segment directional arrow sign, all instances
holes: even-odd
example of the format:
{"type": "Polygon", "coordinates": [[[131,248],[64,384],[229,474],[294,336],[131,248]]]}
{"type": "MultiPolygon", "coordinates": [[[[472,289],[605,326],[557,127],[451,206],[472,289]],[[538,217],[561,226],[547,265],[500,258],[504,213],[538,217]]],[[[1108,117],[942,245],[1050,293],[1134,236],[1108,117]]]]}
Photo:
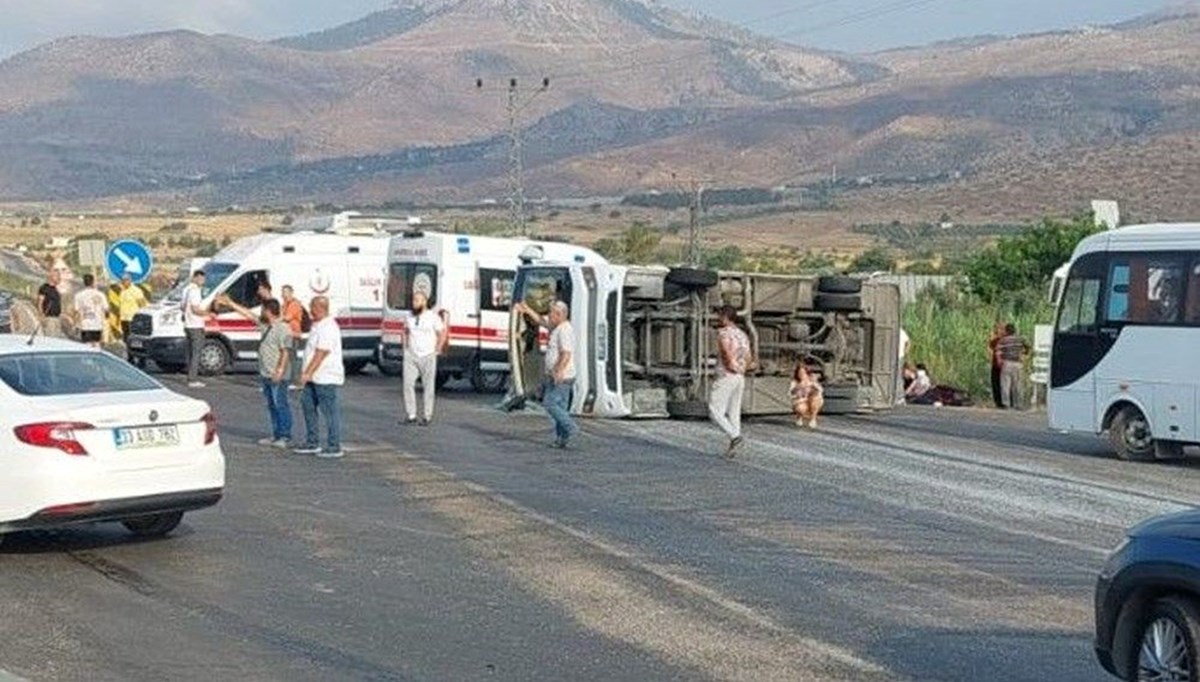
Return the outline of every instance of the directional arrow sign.
{"type": "Polygon", "coordinates": [[[143,244],[135,240],[123,240],[113,243],[106,254],[106,264],[108,272],[113,279],[120,279],[129,274],[134,283],[141,283],[147,279],[153,266],[153,259],[149,249],[143,244]]]}

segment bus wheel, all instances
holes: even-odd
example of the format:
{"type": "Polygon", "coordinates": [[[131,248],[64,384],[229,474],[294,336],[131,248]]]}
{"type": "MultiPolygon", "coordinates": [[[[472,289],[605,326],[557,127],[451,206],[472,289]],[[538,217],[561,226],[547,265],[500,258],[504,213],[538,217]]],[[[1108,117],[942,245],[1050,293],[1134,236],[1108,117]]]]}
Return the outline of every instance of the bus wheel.
{"type": "Polygon", "coordinates": [[[503,392],[506,388],[508,376],[506,372],[493,372],[485,371],[477,365],[472,372],[470,378],[472,387],[476,393],[493,394],[503,392]]]}
{"type": "Polygon", "coordinates": [[[1126,406],[1115,415],[1109,428],[1109,438],[1118,458],[1127,461],[1149,461],[1155,458],[1154,442],[1148,422],[1140,410],[1132,406],[1126,406]]]}

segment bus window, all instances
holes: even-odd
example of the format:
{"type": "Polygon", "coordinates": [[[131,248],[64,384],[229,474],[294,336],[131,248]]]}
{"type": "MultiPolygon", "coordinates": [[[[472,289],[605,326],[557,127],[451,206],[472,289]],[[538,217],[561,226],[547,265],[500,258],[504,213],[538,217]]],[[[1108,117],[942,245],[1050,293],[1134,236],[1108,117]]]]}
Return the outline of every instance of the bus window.
{"type": "Polygon", "coordinates": [[[1066,334],[1090,334],[1096,332],[1097,310],[1100,297],[1101,283],[1098,278],[1073,278],[1068,281],[1063,295],[1058,327],[1058,332],[1066,334]]]}
{"type": "Polygon", "coordinates": [[[1106,321],[1158,324],[1170,324],[1180,322],[1183,312],[1184,274],[1181,260],[1173,258],[1123,257],[1114,260],[1111,266],[1107,296],[1106,321]]]}
{"type": "Polygon", "coordinates": [[[1192,262],[1187,286],[1186,301],[1186,306],[1184,322],[1190,324],[1200,324],[1200,258],[1192,262]]]}

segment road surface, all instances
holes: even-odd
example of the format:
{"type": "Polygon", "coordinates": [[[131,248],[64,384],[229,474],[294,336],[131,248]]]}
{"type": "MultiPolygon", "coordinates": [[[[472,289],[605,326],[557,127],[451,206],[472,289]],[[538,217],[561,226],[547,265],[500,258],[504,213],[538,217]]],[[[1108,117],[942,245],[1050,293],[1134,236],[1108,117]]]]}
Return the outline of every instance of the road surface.
{"type": "Polygon", "coordinates": [[[118,528],[100,527],[16,538],[0,549],[0,590],[5,596],[0,629],[0,668],[30,680],[969,680],[1024,681],[1104,679],[1091,653],[1091,592],[1097,570],[1126,527],[1148,516],[1194,504],[1200,465],[1131,465],[1108,458],[1102,440],[1048,433],[1033,416],[996,413],[908,410],[882,417],[828,418],[819,433],[800,432],[784,420],[749,423],[746,454],[732,463],[717,456],[722,444],[710,425],[684,422],[591,422],[571,452],[553,451],[548,421],[535,410],[510,416],[493,410],[493,399],[448,391],[432,428],[398,425],[399,381],[371,375],[353,378],[346,394],[347,458],[339,462],[281,455],[257,445],[265,416],[251,376],[223,378],[194,393],[216,404],[229,463],[228,497],[217,508],[190,515],[173,538],[134,543],[118,528]]]}

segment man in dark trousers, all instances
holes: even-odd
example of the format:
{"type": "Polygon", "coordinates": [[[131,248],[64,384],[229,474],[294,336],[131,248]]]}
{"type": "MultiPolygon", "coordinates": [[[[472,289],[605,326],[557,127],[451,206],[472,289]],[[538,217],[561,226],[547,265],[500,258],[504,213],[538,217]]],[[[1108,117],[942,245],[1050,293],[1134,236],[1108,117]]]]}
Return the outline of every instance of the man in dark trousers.
{"type": "Polygon", "coordinates": [[[61,281],[61,275],[57,270],[51,269],[48,274],[47,281],[40,286],[37,292],[37,308],[41,321],[42,333],[51,336],[61,336],[61,328],[62,300],[58,287],[61,281]]]}

